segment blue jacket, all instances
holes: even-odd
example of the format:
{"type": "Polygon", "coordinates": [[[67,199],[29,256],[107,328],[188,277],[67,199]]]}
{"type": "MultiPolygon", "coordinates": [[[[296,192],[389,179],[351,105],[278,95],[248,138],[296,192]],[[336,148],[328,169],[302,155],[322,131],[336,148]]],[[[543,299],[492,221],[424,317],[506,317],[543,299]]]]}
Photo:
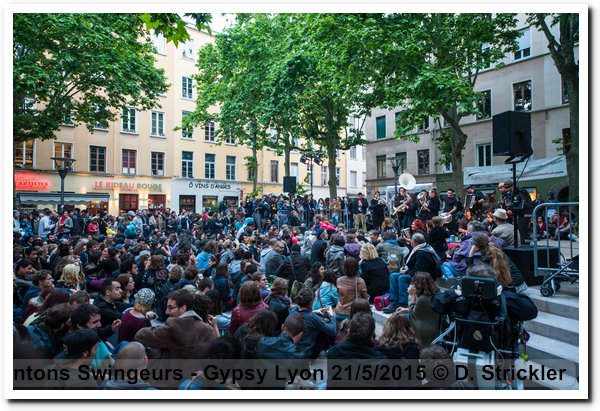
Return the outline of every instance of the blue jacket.
{"type": "Polygon", "coordinates": [[[306,358],[317,358],[320,352],[315,352],[321,348],[316,346],[317,337],[322,334],[326,336],[333,337],[336,335],[337,329],[337,324],[334,318],[327,321],[321,316],[309,310],[299,310],[297,306],[290,311],[290,315],[299,314],[303,316],[306,322],[306,329],[302,337],[296,345],[298,350],[305,352],[306,358]]]}
{"type": "Polygon", "coordinates": [[[335,308],[338,302],[339,297],[338,292],[336,285],[331,283],[323,282],[318,290],[315,291],[315,297],[312,308],[314,310],[330,306],[335,308]]]}
{"type": "Polygon", "coordinates": [[[257,346],[256,358],[267,359],[305,359],[305,353],[299,350],[298,346],[293,341],[290,335],[284,332],[282,332],[279,336],[273,337],[265,337],[260,339],[257,346]]]}
{"type": "Polygon", "coordinates": [[[202,251],[197,257],[197,268],[200,270],[208,268],[208,262],[212,254],[202,251]]]}

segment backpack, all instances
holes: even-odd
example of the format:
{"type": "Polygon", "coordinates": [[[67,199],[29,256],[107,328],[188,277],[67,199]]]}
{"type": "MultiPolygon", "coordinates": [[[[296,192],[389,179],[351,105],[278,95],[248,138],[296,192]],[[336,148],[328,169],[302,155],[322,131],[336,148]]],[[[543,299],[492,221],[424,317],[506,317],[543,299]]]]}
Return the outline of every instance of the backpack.
{"type": "Polygon", "coordinates": [[[382,311],[384,307],[386,307],[390,302],[390,294],[388,293],[381,296],[376,296],[374,299],[374,306],[377,311],[382,311]]]}
{"type": "Polygon", "coordinates": [[[387,264],[388,271],[391,275],[391,273],[395,273],[400,271],[399,261],[399,257],[397,253],[393,251],[389,251],[391,252],[388,252],[387,260],[386,264],[387,264]]]}

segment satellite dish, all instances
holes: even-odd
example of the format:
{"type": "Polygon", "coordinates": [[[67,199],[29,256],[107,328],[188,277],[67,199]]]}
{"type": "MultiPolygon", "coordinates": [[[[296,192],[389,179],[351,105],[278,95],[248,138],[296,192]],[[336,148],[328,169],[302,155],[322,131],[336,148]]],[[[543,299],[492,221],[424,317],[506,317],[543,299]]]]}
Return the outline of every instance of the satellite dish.
{"type": "Polygon", "coordinates": [[[404,173],[399,176],[398,184],[407,190],[409,190],[413,189],[416,185],[416,180],[414,176],[412,174],[408,173],[404,173]]]}

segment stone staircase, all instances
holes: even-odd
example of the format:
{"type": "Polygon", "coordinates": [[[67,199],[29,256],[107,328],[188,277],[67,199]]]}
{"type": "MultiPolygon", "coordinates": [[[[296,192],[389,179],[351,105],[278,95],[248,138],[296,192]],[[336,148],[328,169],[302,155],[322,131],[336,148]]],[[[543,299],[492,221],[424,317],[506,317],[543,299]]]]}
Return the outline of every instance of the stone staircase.
{"type": "MultiPolygon", "coordinates": [[[[526,389],[549,389],[572,390],[578,389],[578,382],[576,372],[579,365],[579,301],[578,284],[561,283],[561,290],[551,297],[542,297],[539,286],[530,287],[526,292],[527,296],[532,299],[539,311],[537,318],[524,324],[525,328],[530,335],[526,348],[526,352],[529,358],[528,363],[537,368],[546,367],[555,368],[561,365],[568,364],[566,375],[561,381],[527,382],[525,385],[526,389]]],[[[379,335],[389,315],[373,309],[373,314],[377,324],[376,333],[379,335]]],[[[442,288],[446,284],[440,284],[442,288]]]]}

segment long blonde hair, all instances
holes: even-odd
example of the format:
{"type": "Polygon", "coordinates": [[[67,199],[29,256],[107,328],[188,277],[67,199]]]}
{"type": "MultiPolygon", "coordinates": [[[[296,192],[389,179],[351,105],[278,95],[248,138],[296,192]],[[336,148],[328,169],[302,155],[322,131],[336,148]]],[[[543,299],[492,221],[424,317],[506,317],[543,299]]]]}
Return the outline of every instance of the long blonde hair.
{"type": "Polygon", "coordinates": [[[57,282],[70,286],[72,288],[79,289],[83,283],[83,279],[81,275],[80,267],[76,264],[70,263],[63,267],[61,276],[57,282]]]}

